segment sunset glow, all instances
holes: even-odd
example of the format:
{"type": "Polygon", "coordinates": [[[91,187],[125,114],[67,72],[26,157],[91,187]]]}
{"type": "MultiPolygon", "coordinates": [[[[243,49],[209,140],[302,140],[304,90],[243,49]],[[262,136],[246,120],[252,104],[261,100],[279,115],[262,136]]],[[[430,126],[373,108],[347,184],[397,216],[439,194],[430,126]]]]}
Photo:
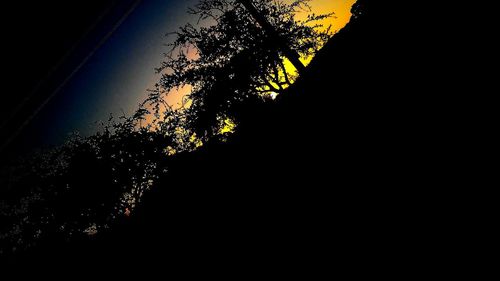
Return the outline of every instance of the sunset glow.
{"type": "MultiPolygon", "coordinates": [[[[352,5],[357,1],[355,0],[314,0],[310,2],[311,6],[311,11],[306,11],[298,13],[295,17],[299,20],[303,20],[307,18],[307,15],[312,13],[317,14],[325,14],[334,13],[332,16],[318,23],[324,26],[318,29],[323,30],[330,28],[331,32],[335,34],[343,28],[350,21],[351,15],[351,9],[352,5]]],[[[290,61],[288,59],[284,59],[284,64],[288,74],[296,75],[297,71],[290,61]]],[[[306,67],[312,60],[315,56],[310,56],[308,57],[302,57],[301,60],[306,67]]],[[[287,0],[287,2],[291,2],[291,0],[287,0]]]]}
{"type": "MultiPolygon", "coordinates": [[[[320,29],[326,30],[329,26],[332,33],[335,33],[342,29],[349,21],[351,17],[351,7],[357,0],[312,0],[310,3],[311,7],[311,11],[307,11],[299,12],[296,16],[298,20],[304,20],[308,14],[314,13],[315,14],[325,14],[334,13],[334,15],[320,22],[324,26],[320,29]]],[[[185,87],[180,90],[172,92],[167,96],[166,101],[174,110],[182,107],[184,97],[190,93],[190,87],[185,87]]],[[[284,64],[288,74],[296,74],[296,70],[290,62],[286,59],[284,59],[284,64]]],[[[307,66],[312,61],[313,56],[303,57],[300,60],[307,66]]],[[[272,98],[276,97],[276,93],[271,93],[268,95],[272,98]]],[[[293,0],[285,0],[284,3],[289,3],[293,0]]]]}

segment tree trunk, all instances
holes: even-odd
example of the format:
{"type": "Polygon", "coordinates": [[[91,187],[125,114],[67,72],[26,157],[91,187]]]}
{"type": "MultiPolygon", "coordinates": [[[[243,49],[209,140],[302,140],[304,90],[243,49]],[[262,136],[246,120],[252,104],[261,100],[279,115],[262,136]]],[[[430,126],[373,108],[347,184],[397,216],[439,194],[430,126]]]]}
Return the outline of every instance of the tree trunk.
{"type": "Polygon", "coordinates": [[[238,0],[249,12],[256,21],[264,30],[267,35],[272,40],[274,40],[278,47],[294,66],[298,70],[299,74],[303,73],[305,69],[304,64],[300,60],[299,54],[290,48],[287,43],[282,37],[259,11],[255,7],[250,0],[238,0]]]}

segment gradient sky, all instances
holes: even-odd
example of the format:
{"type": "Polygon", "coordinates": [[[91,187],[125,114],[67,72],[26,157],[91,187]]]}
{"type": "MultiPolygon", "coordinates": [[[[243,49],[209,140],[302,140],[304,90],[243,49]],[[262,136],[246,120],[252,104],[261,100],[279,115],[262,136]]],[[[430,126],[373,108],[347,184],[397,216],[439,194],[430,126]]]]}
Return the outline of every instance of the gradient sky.
{"type": "MultiPolygon", "coordinates": [[[[47,138],[46,142],[60,142],[72,131],[80,131],[85,135],[91,133],[95,130],[94,122],[100,120],[107,120],[111,112],[115,116],[132,113],[146,96],[146,90],[154,85],[159,78],[155,73],[154,68],[160,65],[164,52],[168,49],[164,45],[167,41],[165,33],[173,31],[191,19],[186,13],[187,8],[195,4],[198,0],[144,0],[96,53],[91,58],[42,112],[45,116],[38,118],[38,122],[50,122],[50,128],[45,129],[44,134],[47,138]]],[[[348,21],[350,17],[350,8],[356,0],[314,0],[312,4],[315,13],[335,12],[337,17],[330,20],[334,30],[342,28],[348,21]]]]}

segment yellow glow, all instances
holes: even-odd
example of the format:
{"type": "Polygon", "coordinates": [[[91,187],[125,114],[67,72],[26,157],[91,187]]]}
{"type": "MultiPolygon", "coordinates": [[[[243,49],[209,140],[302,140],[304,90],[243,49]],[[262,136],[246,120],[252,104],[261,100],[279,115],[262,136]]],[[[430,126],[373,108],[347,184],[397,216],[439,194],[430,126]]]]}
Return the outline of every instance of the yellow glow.
{"type": "Polygon", "coordinates": [[[197,137],[196,133],[193,133],[190,138],[189,141],[195,145],[195,148],[199,148],[199,147],[203,146],[203,144],[202,140],[197,137]]]}
{"type": "Polygon", "coordinates": [[[219,134],[223,135],[224,134],[234,133],[236,126],[235,122],[232,119],[228,118],[223,118],[225,119],[219,118],[220,122],[219,131],[218,129],[219,134]]]}
{"type": "MultiPolygon", "coordinates": [[[[297,20],[302,20],[306,19],[308,14],[312,13],[319,14],[326,14],[334,12],[334,16],[324,20],[319,23],[323,24],[323,30],[331,26],[331,31],[335,33],[342,29],[350,21],[351,15],[350,11],[352,6],[357,0],[310,0],[311,11],[298,12],[296,16],[297,20]]],[[[182,106],[183,98],[191,92],[191,87],[184,87],[169,94],[166,101],[175,109],[181,108],[182,106]]],[[[287,73],[291,76],[296,76],[297,71],[290,61],[284,58],[283,62],[287,73]]],[[[302,57],[301,60],[306,66],[311,62],[314,56],[307,57],[302,57]]],[[[198,55],[196,52],[192,52],[187,55],[191,59],[195,59],[198,55]]],[[[274,98],[278,95],[272,91],[264,95],[274,98]]],[[[274,82],[270,82],[274,87],[279,88],[274,82]]],[[[294,0],[284,0],[285,3],[289,3],[294,0]]],[[[284,84],[283,88],[287,88],[288,86],[284,84]]],[[[282,72],[280,76],[284,75],[282,72]]]]}
{"type": "Polygon", "coordinates": [[[166,155],[171,156],[177,153],[177,151],[171,146],[167,146],[164,151],[166,155]]]}
{"type": "MultiPolygon", "coordinates": [[[[325,28],[331,25],[331,29],[333,32],[337,32],[344,27],[349,21],[351,17],[351,13],[350,11],[352,6],[357,0],[314,0],[310,2],[312,8],[311,12],[317,14],[325,14],[333,12],[335,13],[334,17],[326,19],[322,22],[325,28]]],[[[297,20],[304,20],[310,12],[308,10],[297,14],[297,20]]],[[[285,2],[289,2],[292,0],[288,0],[285,2]]]]}
{"type": "MultiPolygon", "coordinates": [[[[330,26],[332,32],[335,33],[339,31],[350,21],[351,15],[350,11],[352,6],[357,0],[313,0],[309,3],[311,6],[311,11],[298,12],[296,16],[297,20],[302,20],[306,19],[308,14],[312,13],[319,14],[326,14],[334,12],[335,15],[322,21],[323,27],[322,29],[326,29],[330,26]]],[[[172,91],[168,94],[166,101],[174,109],[182,108],[184,98],[191,93],[192,87],[188,85],[172,91]]],[[[291,77],[296,76],[297,71],[288,59],[284,59],[283,61],[286,71],[291,77]]],[[[311,62],[314,56],[310,56],[306,57],[302,57],[301,60],[306,66],[311,62]]],[[[189,59],[196,59],[199,55],[195,52],[191,52],[187,54],[189,59]]],[[[278,93],[270,92],[264,95],[274,99],[278,93]]],[[[283,0],[283,2],[288,3],[292,2],[294,0],[283,0]]],[[[278,87],[275,83],[271,82],[271,85],[278,87]]],[[[183,106],[189,106],[189,101],[183,106]]],[[[151,121],[148,117],[147,124],[151,121]]],[[[283,88],[289,87],[284,84],[283,88]]],[[[292,78],[291,80],[292,84],[294,82],[292,78]]]]}
{"type": "Polygon", "coordinates": [[[166,147],[163,152],[168,156],[172,156],[180,152],[187,151],[193,151],[199,148],[204,145],[203,140],[198,137],[196,133],[192,133],[184,128],[178,127],[175,131],[176,138],[179,145],[177,149],[171,146],[166,147]]]}
{"type": "MultiPolygon", "coordinates": [[[[334,15],[317,23],[324,25],[318,31],[325,31],[328,27],[332,33],[336,33],[346,26],[351,17],[351,7],[357,0],[314,0],[309,3],[311,7],[311,11],[303,11],[296,14],[296,19],[304,21],[310,13],[318,14],[328,14],[333,12],[334,15]]],[[[284,58],[283,62],[286,72],[290,75],[292,84],[294,81],[293,77],[297,77],[297,70],[288,59],[284,58]]],[[[306,66],[313,60],[314,56],[300,57],[301,62],[306,66]]],[[[268,92],[263,95],[275,99],[278,94],[274,92],[268,92]]],[[[290,3],[294,0],[285,0],[284,3],[290,3]]],[[[280,76],[284,76],[283,71],[280,69],[280,76]]],[[[276,84],[272,82],[269,83],[277,88],[278,88],[276,84]]],[[[286,84],[283,88],[288,88],[286,84]]]]}

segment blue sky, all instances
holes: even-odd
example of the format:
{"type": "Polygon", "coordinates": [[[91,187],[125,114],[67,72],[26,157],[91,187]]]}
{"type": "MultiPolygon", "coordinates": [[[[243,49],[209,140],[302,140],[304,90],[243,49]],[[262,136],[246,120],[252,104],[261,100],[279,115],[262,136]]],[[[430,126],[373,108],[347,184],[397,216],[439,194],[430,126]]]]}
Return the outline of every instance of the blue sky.
{"type": "Polygon", "coordinates": [[[164,45],[167,41],[165,34],[176,29],[188,21],[187,8],[194,4],[197,0],[143,0],[112,35],[92,56],[87,62],[42,111],[36,121],[46,123],[36,127],[48,127],[43,134],[43,143],[61,142],[70,132],[79,131],[84,135],[91,133],[95,130],[94,121],[107,120],[111,112],[115,117],[124,113],[131,114],[146,96],[146,90],[152,87],[159,77],[155,73],[154,68],[160,65],[163,58],[163,53],[168,49],[164,45]]]}

